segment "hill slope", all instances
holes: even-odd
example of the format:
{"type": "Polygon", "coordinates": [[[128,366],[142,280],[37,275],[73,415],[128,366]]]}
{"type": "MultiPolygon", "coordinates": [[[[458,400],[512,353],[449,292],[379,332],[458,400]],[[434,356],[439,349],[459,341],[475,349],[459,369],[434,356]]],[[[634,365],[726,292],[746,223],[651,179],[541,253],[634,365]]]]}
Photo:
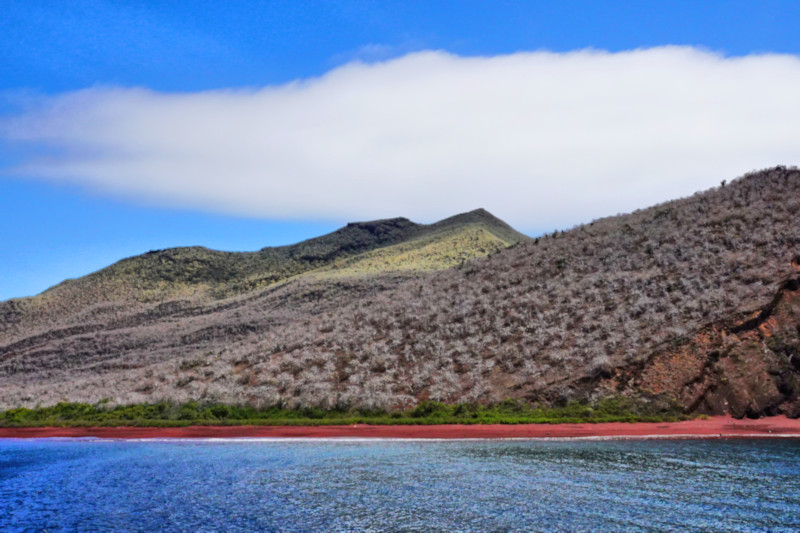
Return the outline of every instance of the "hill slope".
{"type": "Polygon", "coordinates": [[[221,252],[199,247],[165,249],[126,259],[80,279],[66,281],[37,296],[0,302],[0,371],[13,383],[59,373],[62,378],[82,373],[104,372],[107,367],[135,367],[165,360],[201,347],[208,336],[217,339],[235,338],[237,332],[249,332],[292,320],[301,313],[314,314],[334,306],[336,300],[347,300],[392,287],[408,278],[423,276],[529,239],[481,208],[431,225],[416,224],[404,218],[354,223],[332,233],[294,245],[251,252],[221,252]],[[183,320],[186,328],[175,328],[166,324],[183,320]]]}
{"type": "MultiPolygon", "coordinates": [[[[549,404],[621,394],[661,402],[677,402],[688,411],[756,415],[783,412],[800,415],[797,360],[800,337],[796,271],[791,262],[800,251],[800,236],[796,223],[800,210],[800,171],[781,167],[745,176],[723,187],[628,214],[601,220],[514,246],[448,269],[407,277],[402,269],[376,269],[380,273],[362,276],[383,260],[379,251],[368,251],[360,258],[340,258],[342,270],[355,269],[345,277],[332,275],[324,268],[270,288],[204,304],[175,302],[83,332],[48,333],[40,339],[21,338],[0,348],[0,404],[52,403],[61,399],[124,402],[195,399],[260,404],[381,407],[406,407],[420,400],[496,402],[511,397],[549,404]]],[[[426,255],[424,238],[411,251],[398,242],[384,248],[401,264],[405,253],[426,255]]]]}
{"type": "Polygon", "coordinates": [[[256,252],[223,252],[200,247],[189,247],[158,250],[122,260],[106,268],[78,279],[68,280],[32,298],[22,298],[0,303],[0,343],[18,335],[50,329],[56,324],[84,323],[86,312],[97,318],[104,312],[116,316],[128,310],[174,301],[209,303],[245,294],[253,294],[314,271],[324,269],[328,276],[345,277],[364,271],[373,274],[391,270],[417,272],[447,268],[467,259],[488,254],[528,238],[484,210],[480,209],[428,225],[417,224],[403,218],[354,223],[329,234],[293,245],[263,249],[256,252]]]}

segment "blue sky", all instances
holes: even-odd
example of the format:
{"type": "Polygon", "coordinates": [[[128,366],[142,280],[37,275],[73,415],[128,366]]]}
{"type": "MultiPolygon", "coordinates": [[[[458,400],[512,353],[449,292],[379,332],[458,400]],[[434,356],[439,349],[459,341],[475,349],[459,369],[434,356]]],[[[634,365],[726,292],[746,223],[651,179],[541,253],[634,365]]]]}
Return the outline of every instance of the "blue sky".
{"type": "MultiPolygon", "coordinates": [[[[163,115],[179,107],[215,116],[243,106],[265,113],[267,120],[285,107],[274,102],[259,108],[264,87],[294,94],[304,109],[362,88],[378,87],[404,73],[454,72],[454,81],[480,79],[500,68],[499,79],[515,80],[519,72],[566,59],[570,74],[580,84],[579,71],[606,65],[626,73],[663,58],[665,70],[676,61],[691,80],[697,64],[716,60],[723,77],[737,64],[722,59],[757,54],[800,55],[800,43],[796,31],[800,10],[797,2],[324,2],[114,2],[5,0],[0,21],[0,120],[11,117],[27,139],[0,138],[0,300],[36,293],[66,278],[85,274],[126,256],[168,246],[200,245],[229,250],[249,250],[289,243],[330,231],[353,218],[408,215],[426,223],[453,214],[445,209],[472,209],[482,204],[483,190],[465,179],[458,201],[416,209],[413,197],[398,203],[372,201],[373,209],[363,209],[326,193],[302,206],[305,196],[283,205],[269,194],[287,194],[285,183],[270,182],[251,203],[235,195],[216,202],[213,186],[193,195],[180,192],[192,187],[181,181],[171,189],[127,184],[131,172],[115,174],[95,161],[71,160],[55,169],[46,162],[54,141],[30,134],[34,118],[49,128],[61,128],[66,120],[107,135],[95,122],[80,122],[87,111],[97,112],[95,101],[117,106],[134,101],[120,116],[163,115]],[[576,67],[568,55],[524,57],[523,52],[568,52],[589,49],[620,52],[679,44],[715,54],[716,59],[674,52],[637,56],[619,68],[602,57],[587,56],[576,67]],[[475,56],[519,58],[519,65],[464,61],[475,56]],[[355,62],[389,65],[382,71],[346,68],[355,62]],[[71,112],[53,119],[53,105],[70,106],[71,112]],[[88,89],[79,105],[64,96],[88,89]],[[104,181],[95,175],[102,171],[111,176],[104,181]]],[[[565,217],[524,217],[495,198],[489,209],[531,234],[582,221],[580,213],[565,217]]],[[[656,202],[692,192],[692,181],[655,183],[630,201],[656,202]]],[[[57,140],[55,150],[84,153],[98,148],[97,140],[75,135],[57,140]]],[[[340,132],[349,133],[348,117],[337,115],[337,130],[315,142],[308,158],[318,157],[340,132]]],[[[415,182],[418,200],[446,193],[457,178],[427,190],[419,185],[431,181],[423,172],[415,182]]],[[[386,197],[396,195],[390,184],[382,184],[379,162],[360,169],[386,197]]],[[[638,205],[610,203],[603,208],[583,210],[589,217],[609,215],[638,205]]],[[[775,155],[775,163],[795,163],[788,133],[781,133],[789,144],[775,155]]],[[[511,171],[499,160],[483,164],[487,176],[511,171]]],[[[769,153],[759,152],[738,165],[771,161],[769,153]]],[[[770,67],[758,63],[731,75],[735,77],[770,67]]],[[[134,168],[167,172],[149,159],[134,168]]],[[[296,132],[298,143],[324,126],[296,132]]],[[[740,138],[708,150],[733,150],[740,138]]],[[[246,189],[253,178],[249,175],[231,184],[246,189]]],[[[737,175],[752,169],[733,166],[724,170],[737,175]]],[[[252,128],[251,124],[232,122],[226,128],[252,128]]],[[[127,145],[139,143],[139,137],[121,137],[127,145]]],[[[368,179],[359,177],[362,189],[374,188],[368,179]]],[[[293,123],[308,117],[293,110],[293,123]]],[[[707,125],[695,110],[699,130],[707,125]]],[[[403,153],[387,152],[386,158],[402,158],[403,153]]],[[[427,73],[419,87],[431,87],[427,73]]],[[[417,165],[430,162],[427,154],[422,154],[417,165]]],[[[609,176],[618,170],[609,162],[609,176]]]]}

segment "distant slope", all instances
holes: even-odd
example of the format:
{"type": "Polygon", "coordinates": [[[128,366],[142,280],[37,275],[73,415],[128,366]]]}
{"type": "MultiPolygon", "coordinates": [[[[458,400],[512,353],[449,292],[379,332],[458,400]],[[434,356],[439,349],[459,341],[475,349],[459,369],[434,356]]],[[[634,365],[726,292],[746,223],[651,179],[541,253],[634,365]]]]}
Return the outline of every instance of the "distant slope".
{"type": "Polygon", "coordinates": [[[357,275],[370,275],[384,272],[403,271],[436,271],[456,266],[476,257],[485,257],[502,249],[522,242],[529,239],[483,209],[477,210],[452,217],[420,229],[415,237],[405,242],[369,251],[361,254],[340,259],[325,267],[318,269],[319,278],[330,277],[345,277],[357,275]]]}
{"type": "Polygon", "coordinates": [[[185,247],[153,251],[123,260],[82,278],[67,280],[33,297],[0,302],[0,343],[16,335],[45,331],[57,324],[83,323],[88,315],[108,314],[115,315],[144,306],[178,300],[202,302],[260,290],[338,259],[407,240],[418,234],[425,227],[403,218],[397,218],[363,223],[352,223],[332,233],[289,246],[266,248],[256,252],[223,252],[200,247],[185,247]]]}
{"type": "MultiPolygon", "coordinates": [[[[480,228],[493,237],[483,240],[496,243],[495,249],[517,243],[528,238],[484,210],[480,209],[429,225],[416,224],[405,218],[398,218],[350,224],[330,234],[293,245],[263,249],[256,252],[223,252],[200,247],[188,247],[159,250],[122,260],[106,268],[82,278],[66,281],[42,293],[38,298],[47,301],[68,295],[71,301],[108,301],[112,300],[161,301],[171,298],[206,296],[217,299],[263,288],[297,275],[376,249],[412,241],[432,243],[442,236],[449,238],[464,230],[480,228]]],[[[471,250],[465,248],[462,259],[471,257],[471,250]]],[[[445,262],[444,268],[452,266],[451,262],[445,262]]]]}
{"type": "Polygon", "coordinates": [[[150,306],[180,301],[205,304],[247,294],[255,294],[302,275],[318,271],[324,274],[315,278],[373,275],[396,270],[408,273],[430,271],[447,268],[474,257],[483,256],[528,238],[484,210],[480,209],[429,225],[417,224],[404,218],[351,223],[337,231],[293,245],[263,249],[256,252],[223,252],[200,247],[189,247],[160,250],[122,260],[106,268],[78,279],[68,280],[34,297],[0,302],[0,343],[16,336],[49,331],[57,324],[84,324],[103,319],[103,315],[114,317],[150,306]]]}
{"type": "Polygon", "coordinates": [[[676,403],[687,411],[756,416],[777,413],[800,416],[800,308],[797,265],[800,261],[800,171],[779,167],[738,178],[728,185],[628,214],[604,219],[511,246],[461,264],[456,256],[444,260],[451,245],[464,238],[472,250],[485,250],[501,230],[455,224],[464,230],[426,242],[432,226],[408,239],[331,262],[267,288],[220,300],[180,300],[142,305],[135,313],[87,312],[81,322],[62,327],[46,324],[0,343],[0,405],[49,404],[63,399],[125,403],[168,399],[313,406],[406,407],[422,400],[492,403],[511,397],[550,405],[622,394],[656,403],[676,403]],[[429,254],[434,264],[456,266],[430,272],[392,267],[406,264],[425,265],[429,254]],[[349,275],[332,275],[334,265],[349,275]]]}
{"type": "Polygon", "coordinates": [[[529,240],[529,237],[515,230],[505,222],[499,219],[484,209],[480,208],[475,210],[448,218],[431,225],[425,228],[425,233],[430,234],[444,230],[473,226],[483,228],[500,240],[508,244],[514,244],[529,240]]]}
{"type": "Polygon", "coordinates": [[[111,266],[79,279],[66,281],[44,292],[40,298],[51,299],[64,293],[92,298],[98,301],[111,300],[162,301],[170,298],[207,296],[216,299],[265,287],[293,276],[325,265],[339,258],[351,256],[380,247],[405,241],[419,234],[424,227],[402,217],[363,223],[352,223],[330,234],[289,246],[266,248],[256,252],[223,252],[200,247],[175,248],[155,251],[120,261],[111,266]]]}

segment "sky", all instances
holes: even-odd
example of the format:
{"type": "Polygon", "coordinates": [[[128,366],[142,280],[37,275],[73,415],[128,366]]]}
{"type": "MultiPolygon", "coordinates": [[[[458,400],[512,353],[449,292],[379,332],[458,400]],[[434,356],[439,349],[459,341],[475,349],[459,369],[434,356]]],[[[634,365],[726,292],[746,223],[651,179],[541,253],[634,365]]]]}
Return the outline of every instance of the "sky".
{"type": "Polygon", "coordinates": [[[223,250],[249,250],[295,242],[334,230],[349,221],[403,216],[426,223],[482,206],[527,234],[535,235],[688,195],[758,168],[800,162],[800,41],[796,35],[800,6],[797,2],[499,2],[242,2],[4,1],[0,26],[0,300],[34,294],[67,278],[81,276],[129,255],[172,246],[201,245],[223,250]]]}

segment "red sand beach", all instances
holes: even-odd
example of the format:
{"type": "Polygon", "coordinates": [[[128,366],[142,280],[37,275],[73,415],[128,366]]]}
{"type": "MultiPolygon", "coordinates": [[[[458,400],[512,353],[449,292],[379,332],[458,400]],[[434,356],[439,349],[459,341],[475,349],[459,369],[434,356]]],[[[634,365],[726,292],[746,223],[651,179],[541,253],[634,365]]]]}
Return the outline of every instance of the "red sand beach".
{"type": "Polygon", "coordinates": [[[33,428],[0,428],[0,438],[92,437],[117,439],[144,438],[233,438],[247,437],[290,438],[392,438],[447,439],[470,438],[555,438],[600,437],[732,437],[800,436],[800,419],[789,419],[783,416],[749,420],[739,420],[726,416],[718,416],[710,419],[665,423],[539,424],[505,425],[401,425],[397,426],[371,425],[339,426],[197,426],[173,428],[123,427],[33,428]]]}

